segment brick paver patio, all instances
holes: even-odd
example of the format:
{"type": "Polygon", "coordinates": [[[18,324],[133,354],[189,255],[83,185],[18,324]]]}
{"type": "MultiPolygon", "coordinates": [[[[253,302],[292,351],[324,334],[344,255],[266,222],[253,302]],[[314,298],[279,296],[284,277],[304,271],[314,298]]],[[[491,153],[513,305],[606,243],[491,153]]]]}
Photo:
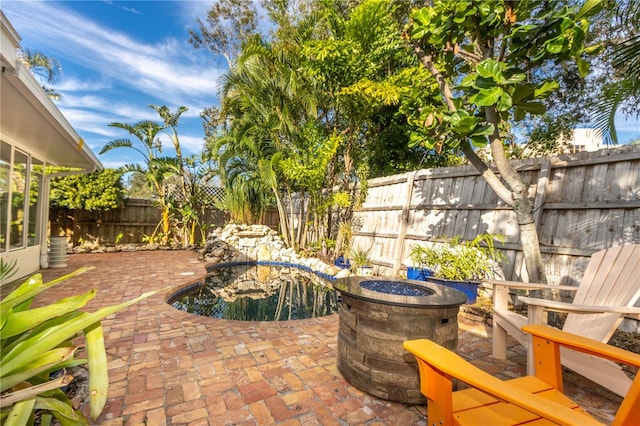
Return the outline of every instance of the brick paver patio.
{"type": "MultiPolygon", "coordinates": [[[[102,425],[364,425],[426,425],[425,407],[405,405],[377,399],[356,389],[342,378],[336,367],[336,339],[339,316],[284,322],[246,322],[221,320],[195,316],[174,309],[164,302],[172,291],[168,290],[103,320],[109,363],[110,385],[109,398],[103,413],[96,423],[102,425]]],[[[204,265],[191,250],[70,255],[67,268],[41,270],[46,281],[83,266],[95,266],[94,270],[68,280],[41,296],[38,302],[43,303],[95,288],[100,289],[86,309],[90,310],[124,301],[150,290],[189,284],[205,274],[204,265]]],[[[498,361],[490,357],[490,330],[483,322],[461,317],[458,352],[478,366],[502,378],[524,374],[524,349],[513,344],[510,361],[498,361]]],[[[610,422],[621,399],[594,384],[568,373],[566,391],[600,419],[610,422]]]]}

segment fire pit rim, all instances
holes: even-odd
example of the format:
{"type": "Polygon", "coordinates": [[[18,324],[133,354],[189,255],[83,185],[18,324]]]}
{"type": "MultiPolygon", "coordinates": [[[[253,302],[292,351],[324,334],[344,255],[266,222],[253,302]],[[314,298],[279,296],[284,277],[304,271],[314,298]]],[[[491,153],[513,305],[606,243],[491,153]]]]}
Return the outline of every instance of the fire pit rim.
{"type": "Polygon", "coordinates": [[[431,282],[397,278],[381,277],[370,277],[353,276],[336,279],[333,284],[336,290],[357,299],[391,305],[406,307],[430,308],[437,309],[452,307],[459,307],[467,301],[467,297],[464,292],[453,288],[431,282]],[[433,291],[433,294],[426,296],[411,296],[397,295],[376,291],[370,290],[361,286],[360,283],[368,281],[385,281],[405,284],[417,287],[421,287],[433,291]]]}

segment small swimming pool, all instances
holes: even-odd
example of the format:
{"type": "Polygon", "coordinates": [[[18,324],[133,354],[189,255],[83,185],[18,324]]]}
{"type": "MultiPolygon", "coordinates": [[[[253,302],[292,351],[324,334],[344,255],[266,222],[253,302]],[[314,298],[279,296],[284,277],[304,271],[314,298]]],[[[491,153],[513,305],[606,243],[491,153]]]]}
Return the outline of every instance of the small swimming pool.
{"type": "Polygon", "coordinates": [[[252,321],[278,321],[304,319],[330,315],[337,312],[339,304],[337,294],[331,283],[331,277],[289,264],[279,263],[243,263],[241,264],[223,264],[210,267],[205,281],[186,287],[170,297],[168,303],[175,308],[193,314],[222,319],[252,321]]]}

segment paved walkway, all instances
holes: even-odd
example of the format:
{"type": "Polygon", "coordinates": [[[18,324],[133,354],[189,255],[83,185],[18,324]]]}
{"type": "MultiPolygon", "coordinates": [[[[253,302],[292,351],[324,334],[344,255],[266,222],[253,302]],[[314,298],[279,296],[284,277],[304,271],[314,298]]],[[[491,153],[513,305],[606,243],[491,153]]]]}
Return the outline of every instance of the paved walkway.
{"type": "MultiPolygon", "coordinates": [[[[338,316],[285,322],[252,322],[230,321],[199,317],[176,310],[166,304],[167,290],[103,320],[109,364],[110,383],[109,398],[102,415],[95,424],[106,425],[366,425],[425,425],[425,407],[407,405],[381,400],[359,391],[343,379],[337,370],[335,359],[338,316]]],[[[65,282],[39,297],[40,304],[98,287],[98,294],[85,309],[90,310],[128,300],[149,290],[190,284],[205,274],[204,264],[191,251],[156,251],[127,253],[70,255],[67,268],[41,270],[46,281],[84,266],[95,266],[93,270],[65,282]]],[[[497,361],[490,357],[490,341],[485,324],[460,317],[459,353],[480,367],[503,378],[519,376],[525,371],[523,349],[514,345],[510,361],[497,361]]],[[[611,421],[620,399],[594,384],[587,384],[569,374],[566,391],[602,420],[611,421]]]]}

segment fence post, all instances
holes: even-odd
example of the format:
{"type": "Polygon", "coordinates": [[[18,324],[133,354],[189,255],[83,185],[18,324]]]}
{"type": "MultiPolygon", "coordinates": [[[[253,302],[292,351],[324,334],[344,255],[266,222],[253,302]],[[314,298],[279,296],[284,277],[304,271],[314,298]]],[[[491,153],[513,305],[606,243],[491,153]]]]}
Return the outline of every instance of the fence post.
{"type": "Polygon", "coordinates": [[[537,232],[539,229],[544,205],[548,183],[551,172],[551,162],[548,157],[541,162],[537,186],[536,194],[533,207],[533,216],[537,232]]]}
{"type": "Polygon", "coordinates": [[[393,272],[393,276],[398,277],[402,260],[402,255],[404,251],[404,245],[409,214],[410,207],[412,198],[414,181],[417,171],[408,174],[406,188],[406,199],[404,203],[400,220],[400,226],[396,248],[393,272]]]}

